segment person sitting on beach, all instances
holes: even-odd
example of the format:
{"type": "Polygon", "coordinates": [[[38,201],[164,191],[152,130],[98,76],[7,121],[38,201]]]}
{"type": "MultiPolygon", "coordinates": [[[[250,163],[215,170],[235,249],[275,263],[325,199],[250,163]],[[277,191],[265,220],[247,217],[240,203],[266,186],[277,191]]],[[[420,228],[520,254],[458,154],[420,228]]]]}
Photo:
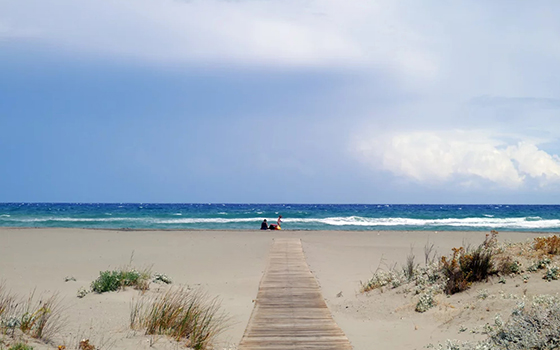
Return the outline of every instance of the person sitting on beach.
{"type": "Polygon", "coordinates": [[[268,226],[267,220],[265,218],[261,224],[261,230],[268,230],[269,227],[268,226]]]}

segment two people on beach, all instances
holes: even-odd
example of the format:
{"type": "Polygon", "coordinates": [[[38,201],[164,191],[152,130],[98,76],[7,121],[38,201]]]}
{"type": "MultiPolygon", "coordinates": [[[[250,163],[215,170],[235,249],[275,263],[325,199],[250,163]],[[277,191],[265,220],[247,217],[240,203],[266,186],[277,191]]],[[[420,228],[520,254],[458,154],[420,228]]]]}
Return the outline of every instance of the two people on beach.
{"type": "Polygon", "coordinates": [[[282,216],[280,214],[277,220],[277,224],[270,224],[270,227],[268,224],[266,219],[265,218],[261,224],[261,230],[268,230],[266,229],[275,230],[281,230],[282,216]]]}

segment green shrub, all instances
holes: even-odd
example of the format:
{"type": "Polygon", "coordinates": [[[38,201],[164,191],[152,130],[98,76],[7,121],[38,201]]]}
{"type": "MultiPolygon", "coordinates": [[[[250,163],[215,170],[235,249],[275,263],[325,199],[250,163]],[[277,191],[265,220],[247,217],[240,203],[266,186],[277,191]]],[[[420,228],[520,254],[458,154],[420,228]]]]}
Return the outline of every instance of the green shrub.
{"type": "Polygon", "coordinates": [[[538,270],[546,268],[551,262],[551,259],[547,257],[544,257],[539,260],[535,261],[532,265],[528,267],[528,271],[530,272],[534,272],[538,270]]]}
{"type": "Polygon", "coordinates": [[[23,343],[18,343],[13,345],[7,350],[33,350],[33,347],[23,343]]]}
{"type": "Polygon", "coordinates": [[[99,293],[107,292],[112,291],[117,291],[121,286],[121,276],[120,272],[116,271],[105,271],[101,272],[100,271],[100,275],[96,280],[92,282],[91,287],[94,292],[99,293]]]}
{"type": "Polygon", "coordinates": [[[148,270],[141,272],[134,269],[129,270],[122,270],[104,271],[100,272],[100,276],[94,281],[92,282],[91,287],[92,291],[99,293],[114,291],[130,286],[142,290],[147,290],[149,285],[150,274],[148,270]]]}

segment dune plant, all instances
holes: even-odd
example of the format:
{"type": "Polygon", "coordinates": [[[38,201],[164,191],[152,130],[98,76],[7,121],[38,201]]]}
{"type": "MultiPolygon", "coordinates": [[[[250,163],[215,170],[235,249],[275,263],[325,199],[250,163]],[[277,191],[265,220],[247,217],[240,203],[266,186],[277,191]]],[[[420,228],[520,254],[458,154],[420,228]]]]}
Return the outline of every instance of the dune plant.
{"type": "Polygon", "coordinates": [[[0,281],[0,320],[4,320],[9,317],[12,310],[16,308],[17,302],[15,296],[10,293],[5,286],[4,282],[0,281]]]}
{"type": "Polygon", "coordinates": [[[547,296],[535,296],[531,305],[525,305],[525,302],[521,302],[513,310],[507,322],[497,321],[494,326],[488,328],[488,338],[484,340],[476,342],[460,342],[448,340],[445,345],[439,345],[436,349],[447,350],[523,350],[532,349],[545,350],[560,349],[560,301],[558,297],[546,295],[547,296]]]}
{"type": "Polygon", "coordinates": [[[510,255],[505,255],[495,259],[495,265],[497,272],[503,275],[518,274],[522,271],[522,264],[518,260],[514,260],[510,255]]]}
{"type": "Polygon", "coordinates": [[[415,269],[416,267],[415,260],[415,256],[413,252],[413,247],[411,247],[409,255],[407,257],[405,266],[403,268],[403,272],[408,281],[410,281],[414,276],[415,269]]]}
{"type": "Polygon", "coordinates": [[[458,248],[453,248],[453,254],[450,260],[444,256],[441,259],[442,271],[446,278],[447,276],[447,282],[445,288],[445,294],[453,294],[465,290],[470,287],[470,282],[468,280],[469,277],[464,270],[460,265],[460,259],[464,252],[464,247],[458,248]]]}
{"type": "Polygon", "coordinates": [[[33,347],[24,343],[16,343],[8,348],[8,350],[33,350],[33,347]]]}
{"type": "Polygon", "coordinates": [[[416,305],[415,310],[416,311],[421,313],[425,312],[436,305],[436,302],[432,293],[431,292],[427,292],[427,293],[421,295],[416,305]]]}
{"type": "Polygon", "coordinates": [[[545,237],[538,237],[534,238],[534,249],[544,254],[552,255],[556,255],[560,254],[560,237],[556,235],[545,237]]]}
{"type": "Polygon", "coordinates": [[[501,261],[494,261],[499,251],[497,244],[498,231],[491,231],[480,245],[474,249],[461,247],[452,249],[452,256],[442,256],[438,264],[434,256],[432,259],[433,245],[425,244],[425,267],[421,267],[414,263],[414,256],[412,252],[407,256],[406,264],[401,271],[390,270],[386,271],[378,269],[368,281],[362,284],[361,291],[366,292],[383,287],[397,288],[402,285],[407,285],[405,291],[412,291],[416,294],[425,294],[429,291],[432,295],[440,293],[453,294],[468,289],[473,282],[487,280],[489,276],[498,272],[494,267],[497,263],[502,273],[517,273],[521,271],[521,263],[508,257],[503,257],[501,261]],[[408,286],[414,285],[412,289],[408,286]]]}
{"type": "Polygon", "coordinates": [[[493,258],[497,244],[497,231],[491,231],[486,237],[483,243],[473,250],[468,248],[466,249],[462,247],[452,249],[453,253],[452,258],[442,257],[441,260],[442,272],[447,279],[447,283],[445,289],[445,294],[452,294],[463,291],[469,288],[472,283],[480,281],[487,280],[490,275],[495,273],[494,267],[493,258]]]}
{"type": "Polygon", "coordinates": [[[130,326],[134,329],[145,329],[146,334],[155,335],[169,335],[178,341],[185,340],[186,345],[194,349],[207,349],[217,335],[228,327],[228,319],[221,310],[217,299],[211,299],[204,293],[183,288],[171,288],[166,293],[147,299],[143,297],[131,305],[130,326]]]}
{"type": "Polygon", "coordinates": [[[26,334],[34,338],[48,340],[61,329],[64,323],[63,312],[58,294],[46,295],[41,295],[38,299],[33,291],[25,301],[12,294],[7,292],[3,284],[0,284],[0,331],[5,334],[10,335],[14,337],[16,331],[26,334]]]}
{"type": "Polygon", "coordinates": [[[551,263],[553,261],[548,257],[545,257],[533,262],[533,264],[528,267],[528,271],[530,272],[534,272],[538,270],[547,268],[551,263]]]}
{"type": "Polygon", "coordinates": [[[48,339],[58,332],[65,322],[62,315],[62,310],[59,297],[57,293],[51,295],[51,296],[39,298],[38,302],[35,298],[35,293],[32,293],[26,302],[23,303],[23,313],[20,319],[20,325],[19,327],[22,332],[28,334],[32,337],[39,339],[48,339]]]}
{"type": "Polygon", "coordinates": [[[146,269],[141,271],[131,268],[122,268],[124,269],[109,271],[111,270],[101,271],[99,277],[91,283],[91,288],[93,292],[100,293],[115,291],[130,286],[136,289],[144,291],[148,289],[151,275],[150,269],[146,269]]]}
{"type": "Polygon", "coordinates": [[[544,275],[543,274],[543,279],[545,279],[550,282],[550,281],[554,280],[558,280],[560,277],[560,271],[559,267],[555,266],[548,266],[546,271],[544,275]]]}

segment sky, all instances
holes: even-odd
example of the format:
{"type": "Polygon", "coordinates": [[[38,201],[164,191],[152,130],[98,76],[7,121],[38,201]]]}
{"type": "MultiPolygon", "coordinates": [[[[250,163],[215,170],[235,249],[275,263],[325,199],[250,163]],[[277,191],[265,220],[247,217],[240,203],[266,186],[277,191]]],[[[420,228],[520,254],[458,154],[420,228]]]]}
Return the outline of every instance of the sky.
{"type": "Polygon", "coordinates": [[[0,202],[324,203],[493,204],[560,204],[560,2],[554,0],[533,2],[518,0],[475,1],[277,0],[0,0],[0,202]]]}

